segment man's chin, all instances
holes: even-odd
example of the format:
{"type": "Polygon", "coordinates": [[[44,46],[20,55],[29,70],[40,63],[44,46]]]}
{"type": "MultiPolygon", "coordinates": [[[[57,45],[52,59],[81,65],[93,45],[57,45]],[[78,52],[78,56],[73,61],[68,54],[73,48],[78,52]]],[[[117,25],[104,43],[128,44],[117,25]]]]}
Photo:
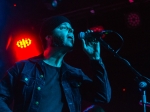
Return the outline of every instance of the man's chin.
{"type": "Polygon", "coordinates": [[[72,51],[74,47],[74,45],[70,46],[72,45],[68,46],[65,47],[69,50],[67,51],[72,51]]]}
{"type": "Polygon", "coordinates": [[[66,46],[66,47],[71,48],[75,47],[74,46],[74,44],[69,44],[67,45],[66,46]]]}

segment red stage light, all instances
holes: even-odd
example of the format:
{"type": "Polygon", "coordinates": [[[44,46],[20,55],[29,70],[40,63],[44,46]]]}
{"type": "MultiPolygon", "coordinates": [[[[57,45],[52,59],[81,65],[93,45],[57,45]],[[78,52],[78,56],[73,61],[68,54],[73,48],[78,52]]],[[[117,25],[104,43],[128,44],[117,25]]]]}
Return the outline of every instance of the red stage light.
{"type": "Polygon", "coordinates": [[[15,8],[17,6],[15,2],[13,5],[15,8]]]}
{"type": "Polygon", "coordinates": [[[133,3],[135,1],[133,0],[129,0],[129,3],[133,3]]]}
{"type": "MultiPolygon", "coordinates": [[[[104,30],[104,27],[102,26],[94,26],[96,27],[91,27],[90,30],[92,30],[94,32],[100,32],[104,30]]],[[[105,35],[106,34],[102,35],[102,38],[106,37],[105,36],[105,35]]]]}
{"type": "Polygon", "coordinates": [[[13,37],[14,41],[13,39],[12,47],[10,46],[12,49],[12,53],[16,59],[14,60],[17,61],[18,61],[30,58],[31,57],[38,55],[41,53],[41,49],[39,45],[38,44],[38,39],[39,41],[38,37],[36,40],[35,37],[33,34],[29,33],[21,33],[13,37]]]}
{"type": "Polygon", "coordinates": [[[6,47],[6,51],[8,49],[12,40],[12,35],[10,35],[7,42],[6,47]]]}
{"type": "Polygon", "coordinates": [[[99,32],[103,30],[104,30],[103,26],[96,26],[89,29],[92,30],[95,32],[99,32]]]}
{"type": "Polygon", "coordinates": [[[134,27],[135,27],[139,26],[141,21],[140,18],[139,14],[135,13],[130,13],[129,15],[128,13],[127,19],[129,26],[134,27]]]}
{"type": "Polygon", "coordinates": [[[26,48],[26,47],[31,45],[31,41],[28,37],[28,39],[27,38],[17,41],[16,45],[21,48],[26,48]]]}
{"type": "Polygon", "coordinates": [[[126,88],[123,88],[122,91],[125,92],[126,90],[126,88]]]}

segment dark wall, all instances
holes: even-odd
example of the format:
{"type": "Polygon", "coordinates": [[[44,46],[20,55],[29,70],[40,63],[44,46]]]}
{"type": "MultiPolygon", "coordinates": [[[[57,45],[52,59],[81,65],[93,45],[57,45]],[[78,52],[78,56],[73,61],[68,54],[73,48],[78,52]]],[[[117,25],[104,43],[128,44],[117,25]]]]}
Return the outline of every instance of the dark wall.
{"type": "MultiPolygon", "coordinates": [[[[113,30],[117,32],[123,37],[124,41],[123,47],[122,48],[119,53],[119,55],[127,60],[131,63],[132,67],[136,69],[140,74],[145,76],[150,77],[150,70],[149,72],[150,61],[149,56],[150,58],[150,50],[149,52],[150,46],[149,42],[150,32],[150,23],[149,10],[148,5],[136,7],[133,11],[132,7],[131,9],[122,9],[105,13],[103,14],[95,15],[76,21],[75,19],[73,24],[76,30],[76,38],[79,31],[85,31],[86,29],[96,25],[103,25],[105,29],[109,29],[113,30]],[[133,12],[137,12],[140,16],[140,25],[136,27],[129,27],[126,21],[126,16],[130,11],[133,12]]],[[[135,75],[129,67],[121,61],[115,57],[106,49],[102,46],[101,47],[101,55],[105,64],[108,74],[112,88],[112,98],[111,102],[104,108],[109,112],[142,112],[142,106],[139,105],[139,101],[142,99],[141,94],[138,87],[138,83],[133,79],[135,79],[135,75]],[[127,89],[125,90],[127,91],[123,92],[123,88],[127,89]]],[[[74,52],[72,52],[66,56],[66,61],[71,64],[77,67],[82,68],[84,72],[90,76],[91,74],[89,64],[89,60],[82,50],[82,48],[80,40],[77,37],[76,41],[77,40],[75,47],[74,52]]],[[[116,50],[120,47],[121,43],[121,42],[118,35],[113,34],[108,34],[104,39],[112,48],[116,50]]],[[[150,91],[150,87],[147,91],[147,100],[150,101],[150,96],[149,98],[150,91]]],[[[150,111],[150,107],[147,107],[148,111],[150,111]]]]}

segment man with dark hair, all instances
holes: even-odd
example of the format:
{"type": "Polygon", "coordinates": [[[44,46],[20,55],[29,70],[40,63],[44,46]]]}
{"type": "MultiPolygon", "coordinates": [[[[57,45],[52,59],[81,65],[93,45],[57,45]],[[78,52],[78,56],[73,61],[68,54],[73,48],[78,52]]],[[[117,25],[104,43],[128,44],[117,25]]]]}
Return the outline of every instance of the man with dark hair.
{"type": "MultiPolygon", "coordinates": [[[[64,55],[68,52],[73,49],[75,39],[74,38],[74,31],[69,20],[63,16],[55,16],[46,20],[42,26],[40,34],[43,44],[44,48],[44,52],[40,55],[29,59],[18,62],[8,70],[6,74],[0,83],[0,112],[61,112],[81,112],[81,99],[85,99],[94,103],[109,103],[111,96],[111,90],[106,71],[104,65],[100,56],[100,43],[93,37],[90,38],[90,40],[86,40],[82,39],[83,49],[90,59],[93,72],[93,77],[92,79],[83,73],[81,69],[75,68],[69,65],[63,61],[64,55]],[[10,109],[8,105],[12,103],[13,100],[13,109],[10,109]]],[[[87,33],[91,31],[88,29],[87,33]]]]}

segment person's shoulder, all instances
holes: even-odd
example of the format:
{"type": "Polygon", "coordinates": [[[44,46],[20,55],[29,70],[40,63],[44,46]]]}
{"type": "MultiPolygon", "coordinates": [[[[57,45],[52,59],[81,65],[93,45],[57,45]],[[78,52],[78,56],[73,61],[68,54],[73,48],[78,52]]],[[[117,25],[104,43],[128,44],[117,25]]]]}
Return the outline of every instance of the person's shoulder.
{"type": "Polygon", "coordinates": [[[33,63],[31,62],[35,63],[33,62],[38,62],[38,61],[43,59],[41,58],[43,58],[41,54],[40,55],[31,57],[27,59],[18,61],[17,63],[16,61],[16,64],[25,63],[33,63]]]}
{"type": "Polygon", "coordinates": [[[25,66],[28,66],[32,64],[30,62],[27,58],[26,60],[22,60],[15,62],[15,64],[10,68],[14,68],[18,70],[22,70],[25,66]]]}
{"type": "Polygon", "coordinates": [[[81,70],[81,69],[73,66],[63,61],[63,66],[65,66],[69,69],[76,70],[81,70]]]}
{"type": "Polygon", "coordinates": [[[26,59],[15,62],[14,66],[16,66],[20,68],[21,66],[21,68],[25,66],[25,65],[28,66],[34,65],[34,64],[40,60],[39,56],[36,56],[26,59]]]}
{"type": "Polygon", "coordinates": [[[25,64],[30,62],[29,59],[24,59],[26,60],[22,60],[15,62],[15,65],[25,64]]]}

